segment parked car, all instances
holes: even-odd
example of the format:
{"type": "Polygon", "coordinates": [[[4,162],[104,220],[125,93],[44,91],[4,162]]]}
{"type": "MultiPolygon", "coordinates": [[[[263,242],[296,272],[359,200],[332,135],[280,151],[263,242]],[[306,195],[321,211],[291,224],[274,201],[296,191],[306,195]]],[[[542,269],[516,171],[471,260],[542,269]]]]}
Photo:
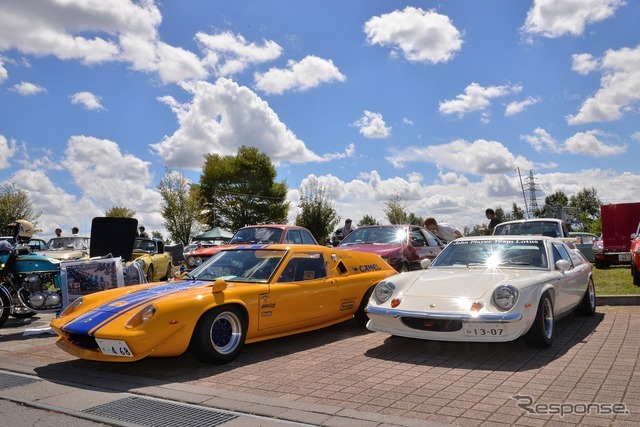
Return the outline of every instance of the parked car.
{"type": "MultiPolygon", "coordinates": [[[[46,246],[46,242],[44,240],[36,238],[31,238],[26,245],[28,247],[30,252],[39,252],[45,250],[46,246]]],[[[15,238],[12,236],[0,236],[0,241],[7,240],[11,245],[15,245],[15,238]]]]}
{"type": "Polygon", "coordinates": [[[132,256],[132,262],[137,262],[141,264],[145,275],[148,282],[162,281],[167,280],[172,276],[172,256],[165,248],[164,242],[160,239],[139,237],[135,239],[132,256]]]}
{"type": "Polygon", "coordinates": [[[450,341],[512,341],[522,336],[527,345],[535,347],[549,347],[552,343],[556,332],[555,321],[575,310],[584,315],[594,315],[596,306],[596,298],[591,265],[577,250],[570,248],[562,239],[534,236],[481,236],[456,239],[448,245],[426,270],[395,275],[384,280],[377,285],[366,308],[370,320],[367,326],[370,330],[411,338],[450,341]]]}
{"type": "Polygon", "coordinates": [[[90,244],[90,238],[85,236],[70,236],[68,237],[52,237],[47,243],[46,248],[42,251],[40,253],[48,257],[64,261],[76,260],[89,258],[90,244]]]}
{"type": "Polygon", "coordinates": [[[185,263],[185,270],[188,271],[193,269],[203,263],[222,249],[242,244],[280,243],[295,244],[306,244],[317,245],[318,243],[310,231],[303,227],[290,225],[269,224],[267,225],[256,225],[244,227],[238,230],[226,245],[221,245],[205,247],[204,246],[191,252],[186,258],[185,263]]]}
{"type": "Polygon", "coordinates": [[[600,239],[596,234],[584,232],[569,232],[570,237],[576,238],[575,244],[576,248],[580,250],[585,257],[589,262],[593,263],[595,262],[594,249],[594,243],[600,239]]]}
{"type": "Polygon", "coordinates": [[[498,224],[494,229],[493,235],[539,235],[560,238],[570,239],[570,233],[567,225],[563,220],[552,218],[535,218],[533,219],[526,219],[507,221],[498,224]]]}
{"type": "Polygon", "coordinates": [[[364,326],[368,320],[364,308],[376,283],[396,273],[389,265],[373,254],[342,251],[323,246],[270,244],[236,246],[220,251],[206,262],[185,276],[184,280],[160,284],[146,284],[117,288],[80,297],[65,309],[50,325],[59,336],[56,342],[61,349],[82,359],[116,362],[129,362],[148,357],[179,356],[189,348],[196,358],[207,363],[227,363],[237,356],[245,344],[317,329],[354,318],[364,326]]]}
{"type": "Polygon", "coordinates": [[[609,204],[601,206],[602,238],[594,248],[595,262],[595,267],[599,269],[607,268],[613,265],[623,265],[631,263],[630,248],[631,241],[630,236],[634,231],[640,221],[640,202],[634,202],[630,203],[609,204]]]}
{"type": "Polygon", "coordinates": [[[630,253],[631,257],[631,273],[633,280],[634,285],[640,286],[640,222],[637,226],[636,232],[631,235],[630,253]]]}
{"type": "Polygon", "coordinates": [[[420,269],[420,262],[424,259],[434,259],[441,251],[445,244],[424,227],[413,225],[379,225],[377,226],[364,226],[356,229],[343,239],[337,247],[346,250],[369,252],[377,254],[399,272],[420,269]]]}

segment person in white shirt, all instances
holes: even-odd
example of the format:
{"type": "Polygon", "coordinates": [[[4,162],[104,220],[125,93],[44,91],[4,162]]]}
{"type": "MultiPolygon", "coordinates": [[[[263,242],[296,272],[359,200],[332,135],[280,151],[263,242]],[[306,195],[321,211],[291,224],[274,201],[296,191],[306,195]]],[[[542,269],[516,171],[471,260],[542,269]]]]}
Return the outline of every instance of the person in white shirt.
{"type": "Polygon", "coordinates": [[[462,233],[454,225],[447,223],[442,222],[438,223],[434,217],[427,217],[424,222],[425,226],[428,230],[434,234],[439,238],[445,242],[449,242],[458,238],[464,237],[462,233]]]}

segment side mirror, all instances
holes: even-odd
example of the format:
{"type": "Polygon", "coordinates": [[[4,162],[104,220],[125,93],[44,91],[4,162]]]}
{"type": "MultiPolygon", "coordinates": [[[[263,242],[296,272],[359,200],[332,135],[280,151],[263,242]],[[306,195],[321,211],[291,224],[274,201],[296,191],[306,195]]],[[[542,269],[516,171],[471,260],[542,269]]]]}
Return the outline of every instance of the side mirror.
{"type": "Polygon", "coordinates": [[[555,263],[557,269],[563,272],[564,272],[570,268],[571,266],[570,262],[566,260],[562,259],[558,261],[555,263]]]}
{"type": "Polygon", "coordinates": [[[422,269],[427,269],[430,265],[432,262],[432,260],[427,258],[424,259],[420,261],[420,265],[422,269]]]}

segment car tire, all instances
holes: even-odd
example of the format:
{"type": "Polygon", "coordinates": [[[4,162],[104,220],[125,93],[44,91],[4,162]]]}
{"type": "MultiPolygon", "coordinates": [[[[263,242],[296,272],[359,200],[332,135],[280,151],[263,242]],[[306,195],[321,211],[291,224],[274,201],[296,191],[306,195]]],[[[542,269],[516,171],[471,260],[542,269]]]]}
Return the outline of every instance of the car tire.
{"type": "Polygon", "coordinates": [[[552,300],[548,292],[544,292],[540,300],[538,305],[534,322],[530,329],[524,337],[524,341],[529,347],[546,348],[550,347],[553,341],[553,338],[555,323],[554,313],[552,300]]]}
{"type": "Polygon", "coordinates": [[[600,260],[596,259],[594,264],[595,264],[596,269],[604,269],[609,267],[609,264],[605,261],[600,260]]]}
{"type": "Polygon", "coordinates": [[[147,282],[154,282],[154,269],[153,265],[150,265],[148,270],[146,274],[147,282]]]}
{"type": "Polygon", "coordinates": [[[588,286],[582,299],[576,311],[577,314],[585,316],[591,316],[595,314],[596,310],[596,295],[593,280],[589,280],[588,286]]]}
{"type": "Polygon", "coordinates": [[[172,270],[172,265],[170,262],[167,268],[167,271],[165,275],[162,279],[162,280],[167,281],[170,279],[172,270]]]}
{"type": "Polygon", "coordinates": [[[224,364],[234,360],[243,348],[245,340],[247,327],[247,323],[241,310],[233,306],[220,306],[209,311],[200,319],[192,337],[190,348],[194,356],[201,362],[213,364],[224,364]]]}
{"type": "Polygon", "coordinates": [[[640,286],[640,273],[637,269],[635,265],[632,262],[631,267],[633,280],[633,284],[636,286],[640,286]]]}
{"type": "Polygon", "coordinates": [[[366,291],[355,313],[354,312],[354,317],[361,326],[366,327],[369,320],[365,310],[369,300],[371,296],[375,286],[373,286],[366,291]]]}
{"type": "Polygon", "coordinates": [[[0,328],[4,324],[9,316],[11,309],[11,302],[9,296],[2,290],[0,290],[0,328]]]}

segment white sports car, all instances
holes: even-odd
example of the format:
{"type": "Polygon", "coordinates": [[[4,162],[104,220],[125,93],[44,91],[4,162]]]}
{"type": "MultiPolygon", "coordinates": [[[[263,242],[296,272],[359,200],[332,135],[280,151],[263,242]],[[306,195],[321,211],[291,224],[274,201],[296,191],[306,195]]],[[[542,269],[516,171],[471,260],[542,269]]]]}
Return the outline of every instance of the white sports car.
{"type": "Polygon", "coordinates": [[[369,320],[368,329],[405,337],[434,340],[455,341],[510,341],[522,337],[530,347],[549,347],[553,342],[555,321],[577,309],[578,314],[593,315],[597,306],[591,265],[572,244],[554,238],[539,236],[485,236],[455,239],[438,256],[425,270],[397,274],[385,279],[376,286],[367,306],[369,320]]]}

